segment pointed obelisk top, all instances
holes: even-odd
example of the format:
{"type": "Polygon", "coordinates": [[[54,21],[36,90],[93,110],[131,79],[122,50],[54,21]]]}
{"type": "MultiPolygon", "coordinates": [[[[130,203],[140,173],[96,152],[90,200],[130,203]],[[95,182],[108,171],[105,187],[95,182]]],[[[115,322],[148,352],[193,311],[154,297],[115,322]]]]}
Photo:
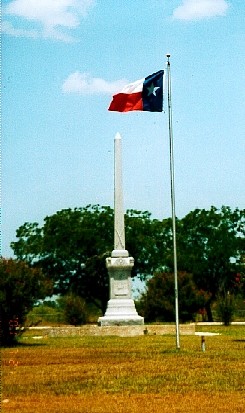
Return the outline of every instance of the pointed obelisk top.
{"type": "Polygon", "coordinates": [[[116,140],[117,139],[121,139],[121,136],[119,132],[117,132],[114,139],[116,140]]]}
{"type": "Polygon", "coordinates": [[[122,147],[121,143],[122,141],[121,136],[118,131],[115,136],[114,143],[114,249],[111,256],[114,257],[127,257],[129,256],[128,252],[125,248],[125,227],[124,220],[123,197],[122,172],[122,147]]]}

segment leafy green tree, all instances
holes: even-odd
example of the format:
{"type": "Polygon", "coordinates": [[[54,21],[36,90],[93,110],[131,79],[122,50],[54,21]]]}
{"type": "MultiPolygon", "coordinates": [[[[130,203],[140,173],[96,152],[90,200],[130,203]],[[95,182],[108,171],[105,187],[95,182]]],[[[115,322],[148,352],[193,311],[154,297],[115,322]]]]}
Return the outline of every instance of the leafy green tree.
{"type": "MultiPolygon", "coordinates": [[[[87,303],[92,303],[105,312],[109,295],[108,274],[104,261],[113,249],[113,224],[114,218],[113,211],[110,207],[90,206],[83,208],[67,209],[60,211],[53,215],[45,218],[44,225],[40,228],[37,223],[26,223],[17,230],[17,241],[11,244],[15,254],[18,259],[24,260],[34,267],[40,267],[46,275],[51,276],[54,281],[56,293],[65,294],[72,291],[84,298],[87,303]]],[[[209,320],[212,320],[211,304],[221,292],[233,291],[235,274],[244,273],[241,264],[241,260],[245,255],[244,234],[245,211],[233,210],[228,207],[223,207],[219,210],[212,206],[209,211],[197,209],[189,213],[182,219],[176,218],[178,267],[179,271],[191,273],[198,290],[202,290],[207,292],[208,299],[205,305],[209,320]]],[[[147,281],[155,272],[173,272],[172,220],[170,218],[162,220],[152,219],[150,213],[146,211],[128,210],[125,216],[126,248],[136,261],[132,271],[132,275],[147,281]]]]}
{"type": "Polygon", "coordinates": [[[30,268],[26,262],[10,259],[0,259],[0,301],[1,343],[4,345],[10,345],[14,343],[18,334],[21,333],[21,328],[24,324],[27,313],[33,306],[36,301],[52,293],[52,283],[44,275],[40,269],[36,268],[30,268]]]}
{"type": "Polygon", "coordinates": [[[168,258],[172,253],[172,243],[171,239],[172,233],[171,220],[167,219],[161,221],[151,218],[151,214],[147,211],[128,210],[125,216],[126,236],[126,246],[129,252],[135,259],[135,264],[132,271],[132,275],[137,276],[142,280],[146,280],[153,275],[154,272],[165,269],[168,258]]]}
{"type": "MultiPolygon", "coordinates": [[[[32,266],[42,268],[43,272],[50,275],[54,279],[55,292],[63,295],[69,292],[78,294],[88,302],[97,305],[104,314],[109,297],[109,281],[105,261],[113,249],[113,233],[114,213],[110,207],[90,206],[83,208],[67,209],[60,211],[53,215],[45,218],[43,228],[39,227],[37,223],[26,223],[17,230],[17,241],[11,244],[15,254],[20,259],[26,260],[32,266]]],[[[125,215],[126,227],[126,247],[135,259],[132,276],[147,277],[153,270],[159,261],[159,253],[154,238],[158,238],[156,229],[158,221],[152,221],[149,213],[131,210],[125,215]]]]}
{"type": "MultiPolygon", "coordinates": [[[[147,283],[147,289],[140,299],[139,307],[146,321],[165,321],[170,322],[175,321],[175,298],[174,275],[173,273],[156,273],[147,283]]],[[[178,276],[179,292],[178,296],[179,306],[179,315],[180,321],[184,322],[194,320],[196,312],[203,307],[207,299],[206,293],[197,289],[193,280],[192,275],[184,272],[179,272],[178,276]]]]}
{"type": "Polygon", "coordinates": [[[45,218],[43,227],[40,229],[37,223],[32,224],[26,223],[18,229],[16,235],[19,240],[11,244],[15,254],[20,259],[24,259],[32,266],[42,268],[43,272],[50,275],[54,281],[54,291],[63,295],[74,292],[82,297],[89,302],[93,302],[98,306],[105,310],[109,292],[108,277],[105,265],[105,257],[109,256],[110,252],[113,248],[113,210],[109,207],[102,207],[89,205],[84,208],[66,209],[59,211],[53,215],[45,218]]]}
{"type": "Polygon", "coordinates": [[[209,320],[212,321],[211,305],[220,293],[224,294],[234,289],[234,276],[241,268],[241,262],[245,249],[245,210],[241,211],[237,209],[233,211],[228,207],[223,206],[220,210],[212,206],[209,211],[197,209],[191,212],[178,222],[178,267],[185,271],[192,273],[197,287],[208,292],[210,297],[206,304],[206,308],[209,320]]]}

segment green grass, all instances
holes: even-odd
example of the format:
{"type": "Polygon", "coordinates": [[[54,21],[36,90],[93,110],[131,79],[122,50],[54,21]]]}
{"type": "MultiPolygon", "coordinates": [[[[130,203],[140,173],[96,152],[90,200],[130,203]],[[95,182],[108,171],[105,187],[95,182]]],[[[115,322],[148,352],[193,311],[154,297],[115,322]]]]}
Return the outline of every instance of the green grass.
{"type": "Polygon", "coordinates": [[[178,412],[182,413],[197,412],[244,412],[243,402],[245,393],[245,364],[244,360],[245,338],[245,331],[243,326],[207,326],[198,327],[198,331],[207,331],[219,333],[221,335],[206,337],[206,352],[201,352],[200,336],[181,336],[181,351],[175,350],[175,336],[106,337],[91,337],[43,338],[37,341],[32,337],[38,334],[30,330],[21,338],[19,347],[3,350],[3,399],[8,401],[3,404],[6,411],[17,411],[21,413],[62,412],[132,412],[178,412]]]}

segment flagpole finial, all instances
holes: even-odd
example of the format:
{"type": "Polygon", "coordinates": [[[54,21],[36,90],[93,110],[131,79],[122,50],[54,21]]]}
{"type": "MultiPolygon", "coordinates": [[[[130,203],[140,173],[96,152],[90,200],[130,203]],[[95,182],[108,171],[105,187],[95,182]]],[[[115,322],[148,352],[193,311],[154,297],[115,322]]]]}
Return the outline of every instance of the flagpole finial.
{"type": "Polygon", "coordinates": [[[166,56],[168,60],[167,62],[169,66],[170,63],[170,59],[169,61],[171,55],[168,53],[167,52],[166,56]]]}

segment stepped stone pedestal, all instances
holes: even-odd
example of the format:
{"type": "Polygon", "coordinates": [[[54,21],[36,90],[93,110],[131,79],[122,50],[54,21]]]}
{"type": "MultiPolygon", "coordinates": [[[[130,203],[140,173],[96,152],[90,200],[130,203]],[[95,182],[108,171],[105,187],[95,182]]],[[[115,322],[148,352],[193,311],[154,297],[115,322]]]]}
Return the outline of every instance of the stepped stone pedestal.
{"type": "MultiPolygon", "coordinates": [[[[110,279],[110,300],[108,301],[107,308],[105,315],[99,318],[98,322],[100,326],[121,325],[140,325],[144,324],[144,319],[137,313],[131,291],[132,290],[131,281],[131,270],[134,264],[134,258],[127,256],[115,256],[117,252],[113,250],[111,258],[107,258],[106,263],[110,279]]],[[[125,249],[124,254],[128,256],[128,252],[125,249]]]]}

